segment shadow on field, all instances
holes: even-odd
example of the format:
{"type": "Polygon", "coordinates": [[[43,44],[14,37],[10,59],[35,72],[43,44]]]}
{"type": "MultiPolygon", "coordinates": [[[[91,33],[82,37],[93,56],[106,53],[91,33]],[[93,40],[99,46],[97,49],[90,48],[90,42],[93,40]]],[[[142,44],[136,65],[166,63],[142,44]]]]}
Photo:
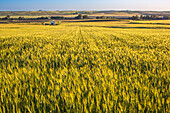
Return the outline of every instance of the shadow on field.
{"type": "Polygon", "coordinates": [[[170,23],[144,23],[132,22],[128,23],[131,24],[144,24],[157,25],[170,25],[170,23]]]}
{"type": "Polygon", "coordinates": [[[0,22],[0,24],[8,24],[8,22],[0,22]]]}
{"type": "Polygon", "coordinates": [[[117,21],[122,21],[120,20],[79,20],[77,21],[68,21],[71,22],[104,22],[117,21]]]}
{"type": "Polygon", "coordinates": [[[21,27],[0,27],[0,29],[19,29],[21,27]]]}
{"type": "Polygon", "coordinates": [[[169,27],[129,27],[115,26],[102,26],[100,27],[109,28],[116,28],[129,29],[170,29],[169,27]]]}
{"type": "Polygon", "coordinates": [[[115,28],[128,29],[170,29],[170,27],[133,27],[119,26],[102,26],[88,25],[68,25],[70,26],[74,26],[87,27],[96,27],[109,28],[115,28]]]}
{"type": "Polygon", "coordinates": [[[79,25],[77,26],[84,27],[96,27],[109,28],[115,28],[128,29],[170,29],[170,27],[133,27],[119,26],[100,26],[86,25],[79,25]]]}

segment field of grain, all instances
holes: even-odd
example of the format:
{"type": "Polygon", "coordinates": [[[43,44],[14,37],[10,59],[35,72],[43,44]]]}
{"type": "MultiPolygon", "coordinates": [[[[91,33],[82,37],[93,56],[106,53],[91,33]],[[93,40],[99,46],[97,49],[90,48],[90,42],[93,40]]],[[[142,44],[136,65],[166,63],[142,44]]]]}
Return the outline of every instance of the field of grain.
{"type": "MultiPolygon", "coordinates": [[[[63,23],[57,26],[52,26],[21,24],[0,24],[0,113],[10,113],[14,112],[19,113],[32,112],[43,113],[47,112],[56,113],[64,112],[85,113],[92,112],[96,113],[101,112],[112,113],[123,112],[168,112],[170,108],[170,102],[169,93],[170,89],[169,85],[170,81],[170,25],[166,24],[167,25],[148,24],[143,21],[138,22],[126,21],[117,21],[113,22],[73,22],[63,23]]],[[[159,23],[157,22],[149,21],[155,23],[159,23]]]]}

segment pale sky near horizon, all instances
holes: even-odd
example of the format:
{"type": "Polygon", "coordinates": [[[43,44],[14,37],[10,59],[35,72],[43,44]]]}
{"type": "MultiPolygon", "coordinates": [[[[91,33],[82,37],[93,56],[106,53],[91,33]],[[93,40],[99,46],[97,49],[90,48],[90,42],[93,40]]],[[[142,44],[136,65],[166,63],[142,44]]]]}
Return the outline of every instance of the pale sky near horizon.
{"type": "Polygon", "coordinates": [[[21,11],[30,10],[28,11],[37,10],[54,10],[52,11],[59,10],[148,10],[155,10],[170,11],[170,0],[0,0],[0,10],[3,11],[21,11]]]}

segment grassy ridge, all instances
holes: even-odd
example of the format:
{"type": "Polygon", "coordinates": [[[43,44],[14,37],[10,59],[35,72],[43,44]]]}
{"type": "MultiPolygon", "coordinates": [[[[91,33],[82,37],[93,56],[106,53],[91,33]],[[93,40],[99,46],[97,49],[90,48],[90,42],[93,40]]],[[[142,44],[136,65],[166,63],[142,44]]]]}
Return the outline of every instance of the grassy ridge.
{"type": "MultiPolygon", "coordinates": [[[[170,62],[170,29],[154,29],[154,25],[147,25],[150,29],[140,27],[144,24],[130,24],[126,22],[100,22],[66,23],[56,26],[26,25],[8,24],[0,25],[0,107],[0,112],[82,112],[162,112],[168,112],[169,107],[169,92],[170,72],[169,68],[170,62]],[[121,26],[126,28],[112,27],[109,26],[121,26]],[[129,29],[130,26],[134,29],[129,29]]],[[[170,25],[161,25],[168,28],[170,25]]]]}

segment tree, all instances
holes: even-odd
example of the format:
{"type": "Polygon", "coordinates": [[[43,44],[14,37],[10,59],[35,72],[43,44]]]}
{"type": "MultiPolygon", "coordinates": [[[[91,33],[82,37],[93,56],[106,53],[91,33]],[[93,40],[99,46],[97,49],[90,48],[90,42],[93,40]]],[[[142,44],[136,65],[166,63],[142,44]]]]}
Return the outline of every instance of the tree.
{"type": "Polygon", "coordinates": [[[111,17],[107,17],[107,19],[113,19],[111,17]]]}
{"type": "Polygon", "coordinates": [[[136,16],[132,16],[132,20],[139,20],[140,18],[137,14],[136,16]]]}
{"type": "Polygon", "coordinates": [[[10,19],[10,15],[8,15],[4,18],[2,19],[6,20],[9,20],[10,19]]]}
{"type": "Polygon", "coordinates": [[[170,15],[169,17],[165,15],[164,14],[163,19],[170,19],[170,15]]]}
{"type": "Polygon", "coordinates": [[[83,19],[88,19],[89,18],[88,15],[83,15],[83,19]]]}
{"type": "Polygon", "coordinates": [[[10,19],[10,15],[7,15],[7,18],[10,19]]]}
{"type": "Polygon", "coordinates": [[[101,19],[106,19],[106,17],[105,16],[101,16],[101,19]]]}
{"type": "MultiPolygon", "coordinates": [[[[65,19],[65,17],[55,16],[51,16],[51,19],[65,19]]],[[[44,19],[48,19],[48,17],[44,17],[46,18],[43,18],[44,19]]],[[[42,18],[41,18],[41,19],[42,19],[42,18]]]]}
{"type": "Polygon", "coordinates": [[[101,18],[97,16],[96,19],[100,19],[101,18]]]}
{"type": "Polygon", "coordinates": [[[74,18],[78,19],[83,19],[83,15],[81,14],[80,14],[76,17],[74,18]]]}
{"type": "Polygon", "coordinates": [[[136,20],[139,20],[140,18],[137,14],[136,16],[136,20]]]}
{"type": "Polygon", "coordinates": [[[141,14],[140,19],[142,19],[143,21],[144,18],[143,14],[142,16],[141,14]]]}
{"type": "Polygon", "coordinates": [[[159,16],[157,15],[152,15],[151,18],[153,20],[159,19],[159,16]]]}
{"type": "Polygon", "coordinates": [[[148,15],[146,15],[146,19],[149,20],[150,18],[150,16],[148,15]]]}
{"type": "Polygon", "coordinates": [[[116,17],[107,17],[107,19],[114,19],[116,17]]]}
{"type": "Polygon", "coordinates": [[[25,19],[25,18],[20,16],[18,19],[21,20],[25,19]]]}
{"type": "Polygon", "coordinates": [[[44,16],[37,18],[38,19],[50,19],[47,17],[42,17],[44,16]]]}
{"type": "Polygon", "coordinates": [[[75,12],[74,14],[77,15],[75,14],[79,14],[79,12],[75,12]]]}

